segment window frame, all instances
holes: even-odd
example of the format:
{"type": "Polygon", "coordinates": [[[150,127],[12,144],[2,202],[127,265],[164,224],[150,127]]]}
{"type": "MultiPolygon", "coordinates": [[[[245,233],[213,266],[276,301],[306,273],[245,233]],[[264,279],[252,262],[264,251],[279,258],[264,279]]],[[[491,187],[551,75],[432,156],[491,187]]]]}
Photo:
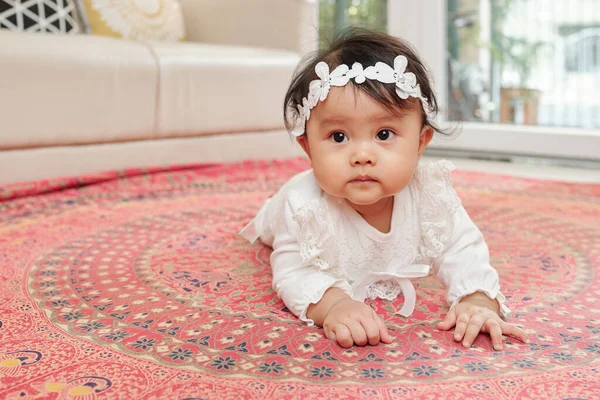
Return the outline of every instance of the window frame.
{"type": "MultiPolygon", "coordinates": [[[[494,123],[460,122],[460,135],[454,140],[434,140],[430,146],[434,149],[459,151],[469,153],[486,153],[568,159],[600,161],[600,130],[591,129],[551,127],[532,125],[518,125],[494,123]]],[[[435,85],[437,98],[441,109],[447,108],[447,89],[446,52],[447,45],[446,30],[447,0],[388,0],[388,33],[406,39],[416,48],[429,68],[435,85]]],[[[489,0],[482,0],[482,7],[489,6],[489,0]]],[[[440,123],[444,126],[446,121],[440,116],[440,123]]]]}

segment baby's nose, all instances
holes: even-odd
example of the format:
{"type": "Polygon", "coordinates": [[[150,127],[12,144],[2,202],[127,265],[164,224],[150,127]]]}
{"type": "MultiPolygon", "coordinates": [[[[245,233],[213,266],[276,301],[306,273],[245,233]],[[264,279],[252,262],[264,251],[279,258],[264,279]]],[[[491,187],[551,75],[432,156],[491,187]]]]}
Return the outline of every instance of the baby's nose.
{"type": "Polygon", "coordinates": [[[351,165],[371,165],[375,164],[375,158],[374,153],[367,148],[369,146],[362,146],[357,149],[354,153],[351,158],[351,165]]]}

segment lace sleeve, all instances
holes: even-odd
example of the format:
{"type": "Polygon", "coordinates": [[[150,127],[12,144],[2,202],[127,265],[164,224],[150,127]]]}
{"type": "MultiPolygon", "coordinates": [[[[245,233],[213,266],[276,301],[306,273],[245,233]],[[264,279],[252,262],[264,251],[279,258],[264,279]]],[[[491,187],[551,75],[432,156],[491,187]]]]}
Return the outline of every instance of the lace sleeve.
{"type": "Polygon", "coordinates": [[[478,291],[485,293],[491,299],[496,299],[500,306],[500,316],[506,318],[511,311],[504,305],[506,299],[500,291],[500,283],[497,271],[491,266],[488,247],[481,232],[471,220],[464,208],[460,208],[454,215],[454,232],[442,254],[433,261],[437,276],[448,290],[446,299],[451,309],[464,297],[478,291]]]}
{"type": "Polygon", "coordinates": [[[461,202],[452,185],[451,176],[454,167],[451,162],[444,160],[419,166],[415,172],[415,181],[420,193],[420,201],[418,205],[421,229],[421,242],[419,248],[419,253],[422,259],[438,257],[443,252],[445,245],[452,235],[454,227],[453,220],[453,215],[461,206],[461,202]]]}
{"type": "Polygon", "coordinates": [[[273,287],[290,311],[300,319],[310,326],[315,323],[307,317],[307,312],[310,305],[318,303],[329,287],[337,287],[352,297],[352,289],[348,282],[331,274],[329,252],[332,247],[333,241],[332,228],[327,226],[324,212],[320,203],[309,201],[296,208],[292,205],[293,201],[285,203],[284,220],[274,222],[278,227],[273,244],[273,252],[271,256],[271,264],[273,275],[273,287]]]}
{"type": "Polygon", "coordinates": [[[321,199],[317,199],[308,203],[294,214],[293,219],[299,224],[298,238],[300,253],[302,258],[303,266],[315,266],[322,270],[330,269],[330,264],[336,247],[334,237],[333,226],[330,220],[327,203],[321,199]]]}
{"type": "Polygon", "coordinates": [[[446,299],[451,309],[465,296],[478,291],[485,293],[489,298],[497,300],[500,306],[500,315],[505,319],[511,311],[504,305],[505,298],[500,291],[499,277],[496,271],[489,263],[489,251],[482,234],[469,217],[452,185],[451,174],[454,167],[449,161],[439,161],[420,167],[416,173],[416,179],[420,189],[420,197],[419,212],[422,236],[419,251],[421,258],[428,258],[433,265],[437,276],[448,290],[446,299]]]}

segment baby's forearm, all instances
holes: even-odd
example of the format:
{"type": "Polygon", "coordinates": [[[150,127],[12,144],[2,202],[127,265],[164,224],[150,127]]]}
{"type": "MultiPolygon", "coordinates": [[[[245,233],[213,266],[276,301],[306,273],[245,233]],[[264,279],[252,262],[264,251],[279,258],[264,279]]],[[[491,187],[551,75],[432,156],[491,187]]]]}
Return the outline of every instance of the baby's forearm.
{"type": "Polygon", "coordinates": [[[350,298],[345,292],[338,288],[329,288],[324,294],[322,298],[318,303],[310,305],[307,311],[307,318],[312,319],[316,325],[321,327],[323,326],[323,322],[333,305],[342,300],[350,298]]]}

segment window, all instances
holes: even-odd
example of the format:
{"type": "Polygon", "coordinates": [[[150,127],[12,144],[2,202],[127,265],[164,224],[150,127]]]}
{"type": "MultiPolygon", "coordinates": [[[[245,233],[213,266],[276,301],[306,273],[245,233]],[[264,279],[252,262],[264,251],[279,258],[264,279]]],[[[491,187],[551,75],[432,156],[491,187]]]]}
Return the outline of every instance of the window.
{"type": "Polygon", "coordinates": [[[600,38],[600,29],[585,26],[600,24],[600,2],[587,0],[558,1],[540,0],[449,0],[447,4],[448,44],[448,102],[449,118],[457,120],[600,129],[600,99],[594,88],[600,87],[600,73],[594,60],[600,38]],[[564,70],[555,66],[564,65],[564,70]]]}
{"type": "Polygon", "coordinates": [[[335,32],[348,25],[359,25],[388,31],[409,41],[416,47],[432,72],[438,97],[443,113],[442,120],[463,121],[461,135],[453,142],[434,142],[434,147],[449,148],[473,152],[543,156],[596,160],[600,159],[600,71],[600,0],[324,0],[320,0],[320,34],[322,39],[331,38],[335,32]]]}
{"type": "Polygon", "coordinates": [[[586,73],[596,73],[600,74],[600,27],[596,28],[584,28],[568,35],[561,40],[562,51],[565,53],[565,72],[577,74],[586,73]]]}
{"type": "Polygon", "coordinates": [[[596,39],[571,46],[563,46],[568,37],[582,31],[600,27],[600,0],[419,0],[397,0],[388,3],[388,32],[410,40],[416,46],[434,74],[438,96],[445,110],[447,119],[462,121],[462,133],[455,141],[434,143],[435,147],[469,152],[595,160],[600,160],[600,98],[600,72],[596,71],[592,53],[599,45],[596,39]]]}

